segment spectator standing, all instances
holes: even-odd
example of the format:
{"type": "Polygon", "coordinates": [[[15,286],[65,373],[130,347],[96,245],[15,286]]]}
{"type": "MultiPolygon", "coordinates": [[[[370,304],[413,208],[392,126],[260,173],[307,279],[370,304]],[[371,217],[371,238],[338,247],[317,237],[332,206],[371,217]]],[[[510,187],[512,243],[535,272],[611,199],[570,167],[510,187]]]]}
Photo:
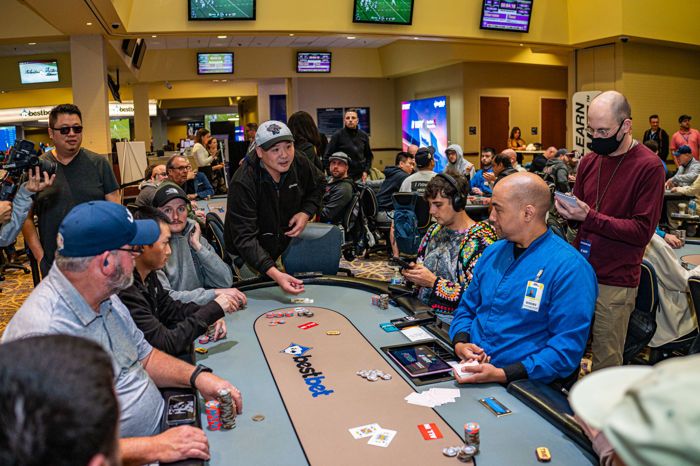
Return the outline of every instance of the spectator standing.
{"type": "Polygon", "coordinates": [[[681,146],[686,145],[690,147],[693,156],[697,161],[700,156],[700,132],[692,127],[690,121],[693,117],[683,114],[678,119],[680,126],[679,130],[673,134],[670,146],[671,151],[675,152],[678,151],[681,146]]]}
{"type": "Polygon", "coordinates": [[[576,207],[555,199],[556,208],[561,216],[579,226],[574,244],[588,260],[596,272],[599,289],[592,332],[592,371],[621,364],[629,319],[633,310],[640,278],[640,267],[645,248],[654,233],[661,214],[665,176],[660,159],[647,148],[632,138],[631,110],[627,98],[615,91],[607,91],[594,98],[589,106],[587,130],[592,140],[589,146],[592,152],[586,155],[580,163],[573,194],[578,198],[576,207]]]}
{"type": "Polygon", "coordinates": [[[317,127],[311,115],[303,111],[298,111],[290,116],[287,123],[290,130],[294,138],[295,150],[295,155],[304,156],[321,171],[323,171],[323,165],[321,147],[321,136],[317,127]]]}
{"type": "Polygon", "coordinates": [[[373,156],[368,135],[362,130],[358,126],[359,121],[357,112],[353,109],[347,109],[344,115],[344,127],[336,132],[332,137],[326,149],[324,160],[324,168],[329,165],[328,157],[332,154],[338,152],[343,152],[347,154],[351,161],[349,172],[349,176],[355,181],[361,180],[365,182],[372,166],[373,156]]]}
{"type": "Polygon", "coordinates": [[[649,117],[649,122],[650,128],[644,131],[642,143],[646,143],[648,141],[654,141],[658,146],[658,155],[662,161],[666,162],[669,152],[669,137],[666,131],[660,127],[658,114],[654,114],[649,117]]]}

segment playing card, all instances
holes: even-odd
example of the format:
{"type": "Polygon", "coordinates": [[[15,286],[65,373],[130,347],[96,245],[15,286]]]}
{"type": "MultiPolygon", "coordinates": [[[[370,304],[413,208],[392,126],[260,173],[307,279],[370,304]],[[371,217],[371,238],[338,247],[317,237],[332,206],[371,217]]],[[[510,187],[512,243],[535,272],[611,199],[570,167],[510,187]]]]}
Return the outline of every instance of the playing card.
{"type": "Polygon", "coordinates": [[[473,372],[463,372],[463,368],[465,368],[479,365],[478,361],[471,361],[469,362],[463,363],[453,366],[453,374],[458,381],[464,380],[473,375],[473,372]]]}
{"type": "Polygon", "coordinates": [[[381,429],[374,433],[367,444],[382,447],[388,447],[391,442],[396,435],[397,431],[386,429],[381,429]]]}
{"type": "Polygon", "coordinates": [[[380,425],[376,423],[370,424],[362,426],[351,428],[350,427],[349,431],[354,438],[358,439],[372,436],[375,432],[382,430],[381,429],[380,425]]]}

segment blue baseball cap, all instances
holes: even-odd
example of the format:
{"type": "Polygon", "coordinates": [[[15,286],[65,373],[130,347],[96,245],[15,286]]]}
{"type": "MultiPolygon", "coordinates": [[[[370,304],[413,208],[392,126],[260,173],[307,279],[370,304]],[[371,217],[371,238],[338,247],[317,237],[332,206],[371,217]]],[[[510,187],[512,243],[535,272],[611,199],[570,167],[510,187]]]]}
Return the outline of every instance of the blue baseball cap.
{"type": "Polygon", "coordinates": [[[160,234],[160,228],[156,220],[135,220],[130,212],[122,205],[106,201],[90,201],[76,206],[68,213],[61,223],[57,237],[57,252],[64,257],[86,257],[95,256],[107,251],[111,251],[126,245],[149,245],[155,243],[160,234]]]}
{"type": "Polygon", "coordinates": [[[683,154],[692,154],[692,149],[687,145],[681,145],[678,149],[678,150],[673,152],[674,157],[675,156],[679,156],[683,154]]]}

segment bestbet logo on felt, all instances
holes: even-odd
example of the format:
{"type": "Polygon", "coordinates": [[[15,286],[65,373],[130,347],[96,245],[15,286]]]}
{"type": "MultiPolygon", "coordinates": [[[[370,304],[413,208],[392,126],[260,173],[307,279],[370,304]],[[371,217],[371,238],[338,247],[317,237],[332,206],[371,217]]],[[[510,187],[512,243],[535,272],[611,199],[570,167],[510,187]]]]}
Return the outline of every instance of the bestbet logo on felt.
{"type": "Polygon", "coordinates": [[[435,440],[443,438],[443,436],[437,425],[434,423],[430,423],[426,424],[422,424],[417,426],[422,435],[425,440],[435,440]]]}
{"type": "Polygon", "coordinates": [[[312,363],[308,361],[312,357],[311,355],[303,356],[312,348],[292,343],[285,349],[280,352],[295,356],[291,359],[295,362],[304,382],[314,398],[322,395],[327,396],[332,394],[335,391],[327,388],[323,382],[325,378],[322,372],[318,372],[313,368],[312,363]]]}

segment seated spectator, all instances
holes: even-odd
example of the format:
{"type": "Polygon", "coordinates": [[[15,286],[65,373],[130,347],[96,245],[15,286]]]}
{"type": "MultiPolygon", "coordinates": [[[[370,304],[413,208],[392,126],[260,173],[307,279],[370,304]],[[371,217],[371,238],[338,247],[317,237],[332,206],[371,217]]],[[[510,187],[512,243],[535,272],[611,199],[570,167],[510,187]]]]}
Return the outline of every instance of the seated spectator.
{"type": "MultiPolygon", "coordinates": [[[[696,196],[696,202],[700,202],[700,175],[689,185],[681,186],[674,186],[670,188],[670,192],[680,193],[689,196],[696,196]]],[[[666,202],[667,212],[667,219],[668,225],[672,228],[677,228],[681,226],[683,222],[681,220],[673,218],[671,214],[680,212],[678,206],[680,202],[672,201],[666,202]]],[[[697,225],[692,224],[687,227],[687,236],[695,236],[697,228],[697,225]]],[[[693,159],[694,162],[700,165],[700,163],[693,159]]],[[[687,157],[687,155],[683,153],[683,158],[687,157]]]]}
{"type": "Polygon", "coordinates": [[[406,152],[398,152],[395,158],[395,165],[386,167],[384,171],[385,178],[377,195],[378,212],[377,219],[380,222],[386,222],[390,221],[393,204],[392,197],[394,193],[399,191],[401,185],[408,176],[413,173],[415,162],[415,158],[406,152]]]}
{"type": "Polygon", "coordinates": [[[480,364],[467,369],[474,374],[458,380],[465,383],[506,382],[524,378],[546,382],[567,377],[578,370],[588,337],[597,295],[596,277],[592,268],[579,252],[547,228],[545,221],[551,202],[550,190],[542,179],[532,173],[518,173],[507,177],[494,188],[490,221],[501,239],[486,249],[475,267],[472,280],[455,312],[449,334],[458,357],[464,361],[476,360],[480,364]]]}
{"type": "Polygon", "coordinates": [[[113,386],[114,375],[111,358],[97,343],[81,338],[63,335],[31,337],[4,344],[0,348],[0,460],[1,465],[97,466],[121,464],[117,439],[119,409],[113,386]]]}
{"type": "Polygon", "coordinates": [[[192,167],[187,158],[181,155],[173,155],[166,163],[167,180],[179,186],[186,193],[189,199],[193,200],[197,198],[194,182],[195,175],[192,171],[192,167]]]}
{"type": "MultiPolygon", "coordinates": [[[[161,433],[164,401],[158,387],[194,387],[207,400],[214,399],[222,388],[230,390],[239,411],[243,409],[240,392],[228,382],[199,367],[195,367],[153,348],[143,337],[143,333],[136,327],[127,309],[115,294],[130,285],[133,279],[134,256],[139,253],[140,246],[153,243],[159,236],[158,224],[150,220],[135,221],[125,207],[108,201],[91,201],[77,206],[68,213],[60,225],[55,262],[49,273],[34,290],[10,321],[2,337],[3,343],[31,336],[49,334],[66,334],[84,337],[99,343],[110,356],[115,373],[115,389],[120,409],[120,450],[124,464],[168,463],[188,458],[209,459],[207,440],[202,430],[189,426],[178,426],[161,433]]],[[[71,393],[80,398],[80,393],[71,393]]]]}
{"type": "Polygon", "coordinates": [[[561,158],[567,166],[569,173],[569,182],[575,182],[576,178],[577,169],[581,158],[579,153],[573,150],[572,152],[564,154],[561,158]]]}
{"type": "Polygon", "coordinates": [[[507,176],[518,172],[512,167],[510,155],[502,153],[495,156],[493,160],[493,173],[495,176],[494,185],[507,176]]]}
{"type": "Polygon", "coordinates": [[[201,305],[173,300],[157,278],[156,272],[165,266],[171,253],[169,219],[165,214],[151,207],[145,207],[138,210],[134,217],[141,220],[151,219],[158,222],[160,229],[160,237],[151,245],[145,246],[142,253],[136,258],[133,274],[134,280],[131,286],[119,292],[118,296],[128,309],[136,325],[143,333],[146,340],[154,347],[174,356],[187,355],[194,340],[199,336],[205,334],[210,325],[216,325],[214,341],[226,337],[226,326],[223,319],[224,313],[237,310],[239,302],[228,294],[221,294],[207,304],[201,305]]]}
{"type": "Polygon", "coordinates": [[[685,145],[679,148],[678,151],[673,152],[673,154],[676,159],[678,165],[678,169],[675,175],[666,181],[666,189],[670,189],[674,187],[689,186],[697,179],[700,174],[700,162],[693,158],[691,150],[689,146],[685,145]]]}
{"type": "Polygon", "coordinates": [[[416,192],[421,194],[425,192],[425,189],[428,183],[436,174],[433,170],[435,165],[435,161],[433,155],[428,148],[420,148],[416,154],[415,160],[417,171],[405,178],[400,187],[399,192],[416,192]]]}
{"type": "Polygon", "coordinates": [[[538,174],[542,173],[546,165],[547,161],[551,159],[557,151],[557,147],[551,146],[545,150],[543,154],[535,154],[528,170],[529,172],[538,174]]]}
{"type": "Polygon", "coordinates": [[[657,226],[655,234],[664,239],[664,240],[671,248],[676,249],[682,248],[683,244],[680,239],[675,235],[666,232],[657,226]]]}
{"type": "Polygon", "coordinates": [[[134,202],[139,207],[151,205],[154,194],[160,184],[167,179],[166,166],[161,164],[151,167],[149,166],[146,170],[144,176],[144,181],[139,186],[139,194],[134,202]]]}
{"type": "Polygon", "coordinates": [[[344,152],[335,152],[329,158],[329,169],[331,176],[325,188],[320,216],[320,221],[324,223],[329,223],[337,225],[342,223],[347,209],[353,197],[355,187],[352,179],[348,177],[348,172],[350,161],[349,157],[344,152]]]}
{"type": "Polygon", "coordinates": [[[418,297],[426,304],[430,305],[441,320],[449,324],[452,320],[454,311],[471,280],[474,267],[486,248],[497,240],[496,233],[487,222],[474,222],[464,210],[469,185],[466,178],[457,174],[453,177],[444,173],[436,176],[428,183],[424,196],[430,206],[430,213],[436,222],[428,230],[422,241],[417,254],[417,260],[411,267],[403,270],[404,278],[417,286],[418,297]]]}
{"type": "Polygon", "coordinates": [[[196,199],[208,199],[215,194],[215,192],[207,176],[203,172],[199,171],[195,173],[194,183],[196,195],[196,199]]]}
{"type": "Polygon", "coordinates": [[[233,275],[231,269],[215,252],[206,239],[202,237],[200,225],[195,221],[187,218],[187,198],[183,190],[169,183],[159,187],[152,204],[169,218],[171,235],[170,244],[172,253],[164,269],[157,272],[162,285],[169,292],[172,299],[185,302],[191,302],[202,305],[214,300],[219,294],[227,294],[242,302],[244,298],[241,292],[230,287],[233,282],[233,275]]]}
{"type": "MultiPolygon", "coordinates": [[[[491,182],[485,177],[493,174],[492,161],[496,151],[492,148],[482,148],[480,160],[481,164],[481,169],[477,171],[471,181],[471,192],[476,195],[491,196],[492,192],[491,182]]],[[[494,176],[492,180],[496,180],[494,176]]]]}
{"type": "Polygon", "coordinates": [[[658,235],[654,235],[645,250],[644,257],[655,269],[657,276],[659,295],[659,308],[656,314],[657,329],[648,346],[653,347],[658,347],[673,341],[692,332],[697,326],[691,306],[688,284],[688,278],[692,276],[700,276],[700,266],[690,270],[685,269],[680,263],[671,246],[658,235]]]}
{"type": "Polygon", "coordinates": [[[464,160],[463,151],[460,145],[456,144],[452,144],[446,148],[445,152],[448,162],[445,168],[444,172],[450,171],[465,177],[469,180],[472,178],[475,172],[474,165],[465,159],[464,160]]]}
{"type": "Polygon", "coordinates": [[[700,355],[668,359],[654,366],[622,366],[590,374],[579,381],[570,392],[569,400],[576,415],[576,419],[592,442],[593,449],[599,457],[600,464],[606,466],[656,465],[691,466],[698,464],[700,456],[700,443],[696,440],[700,434],[700,406],[696,401],[698,387],[700,383],[700,355]]]}
{"type": "Polygon", "coordinates": [[[511,166],[518,172],[526,172],[527,170],[518,163],[518,156],[515,150],[511,149],[506,149],[501,152],[501,153],[509,156],[511,162],[511,166]]]}
{"type": "MultiPolygon", "coordinates": [[[[648,140],[643,142],[644,145],[657,155],[659,155],[659,146],[656,142],[652,140],[648,140]]],[[[660,158],[665,174],[668,178],[669,171],[668,173],[668,168],[665,160],[661,157],[660,158]]]]}
{"type": "Polygon", "coordinates": [[[543,171],[544,174],[543,179],[549,184],[553,185],[556,191],[563,193],[567,193],[571,191],[569,183],[569,170],[563,158],[567,153],[567,149],[559,149],[554,154],[552,158],[548,160],[543,171]]]}
{"type": "Polygon", "coordinates": [[[525,141],[521,137],[521,131],[519,127],[513,127],[511,131],[508,143],[508,148],[515,150],[525,150],[527,145],[525,141]]]}

